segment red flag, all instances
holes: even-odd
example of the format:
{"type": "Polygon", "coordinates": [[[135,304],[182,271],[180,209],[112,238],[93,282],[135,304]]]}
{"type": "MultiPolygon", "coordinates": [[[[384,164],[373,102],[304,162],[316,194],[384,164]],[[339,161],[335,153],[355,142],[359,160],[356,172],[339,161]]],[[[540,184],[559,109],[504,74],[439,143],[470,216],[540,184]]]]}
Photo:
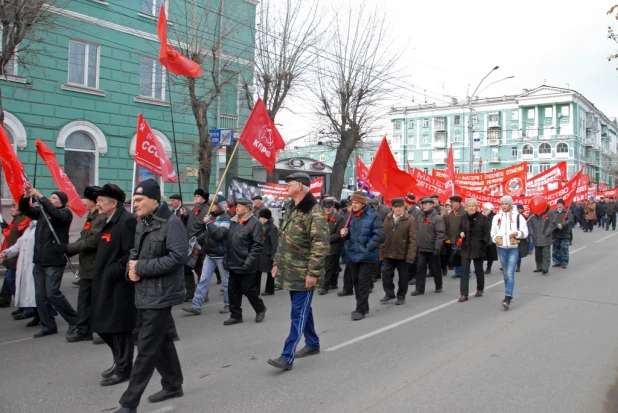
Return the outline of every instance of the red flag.
{"type": "Polygon", "coordinates": [[[171,162],[167,156],[162,145],[144,118],[142,114],[139,114],[138,117],[136,142],[134,160],[138,165],[162,177],[163,181],[176,182],[177,176],[174,170],[171,162]]]}
{"type": "Polygon", "coordinates": [[[447,165],[446,172],[447,174],[446,189],[451,189],[455,184],[456,177],[455,173],[454,164],[454,159],[452,145],[451,143],[447,160],[447,165]]]}
{"type": "Polygon", "coordinates": [[[356,156],[356,175],[357,187],[367,192],[371,192],[371,185],[368,176],[369,169],[368,169],[359,156],[356,156]]]}
{"type": "Polygon", "coordinates": [[[368,176],[373,188],[382,193],[386,202],[389,203],[392,198],[399,197],[403,197],[414,185],[414,179],[406,172],[399,169],[395,159],[392,154],[385,136],[379,146],[369,170],[368,176]]]}
{"type": "Polygon", "coordinates": [[[160,44],[159,60],[169,71],[177,75],[181,75],[194,78],[202,75],[203,74],[201,66],[197,63],[189,59],[174,49],[168,44],[167,33],[167,22],[165,8],[162,4],[160,11],[158,21],[158,35],[161,45],[160,44]]]}
{"type": "Polygon", "coordinates": [[[243,145],[247,151],[272,174],[277,158],[277,152],[285,148],[285,144],[282,138],[274,124],[270,119],[266,107],[259,97],[249,116],[239,139],[239,143],[243,145]]]}
{"type": "Polygon", "coordinates": [[[24,171],[23,166],[19,160],[2,126],[0,124],[0,160],[8,187],[15,202],[19,202],[24,192],[24,186],[27,180],[24,171]]]}
{"type": "Polygon", "coordinates": [[[414,168],[411,167],[408,161],[406,161],[407,163],[407,167],[408,173],[412,176],[414,176],[414,168]]]}
{"type": "Polygon", "coordinates": [[[60,191],[64,192],[68,198],[67,204],[71,210],[79,216],[82,217],[87,211],[81,200],[81,196],[77,192],[73,184],[58,163],[54,152],[39,139],[37,139],[35,144],[38,154],[48,167],[53,178],[60,191]]]}

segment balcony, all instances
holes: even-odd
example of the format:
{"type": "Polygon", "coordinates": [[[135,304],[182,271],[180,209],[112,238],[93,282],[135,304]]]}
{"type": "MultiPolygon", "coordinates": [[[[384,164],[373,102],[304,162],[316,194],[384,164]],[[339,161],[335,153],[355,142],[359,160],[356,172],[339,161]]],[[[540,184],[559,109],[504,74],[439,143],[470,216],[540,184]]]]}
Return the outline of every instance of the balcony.
{"type": "Polygon", "coordinates": [[[489,157],[489,163],[499,163],[500,161],[500,156],[494,155],[489,157]]]}
{"type": "Polygon", "coordinates": [[[433,127],[434,131],[445,131],[446,129],[446,118],[442,117],[438,118],[434,118],[433,127]]]}
{"type": "Polygon", "coordinates": [[[432,143],[432,147],[437,148],[446,148],[447,145],[446,140],[447,139],[434,139],[434,141],[432,143]]]}
{"type": "Polygon", "coordinates": [[[557,135],[557,139],[560,140],[565,140],[569,139],[569,135],[557,135]]]}
{"type": "Polygon", "coordinates": [[[538,128],[534,127],[528,127],[526,130],[526,137],[530,138],[534,138],[538,136],[538,128]]]}
{"type": "Polygon", "coordinates": [[[443,155],[434,155],[432,158],[433,163],[437,165],[442,165],[446,163],[446,157],[443,155]]]}
{"type": "Polygon", "coordinates": [[[534,154],[532,153],[528,154],[524,153],[522,153],[521,159],[524,160],[533,160],[534,158],[534,154]]]}
{"type": "Polygon", "coordinates": [[[586,163],[590,165],[598,165],[598,160],[593,156],[587,156],[585,159],[586,163]]]}
{"type": "Polygon", "coordinates": [[[552,158],[552,154],[551,152],[547,153],[540,153],[539,151],[538,158],[541,159],[550,159],[552,158]]]}
{"type": "Polygon", "coordinates": [[[588,147],[594,147],[594,143],[592,139],[586,139],[584,143],[585,146],[588,147]]]}
{"type": "Polygon", "coordinates": [[[500,139],[492,138],[494,139],[488,139],[488,145],[491,146],[499,146],[500,144],[500,139]]]}
{"type": "Polygon", "coordinates": [[[498,114],[488,115],[488,122],[487,127],[490,128],[499,128],[500,126],[500,118],[498,114]]]}

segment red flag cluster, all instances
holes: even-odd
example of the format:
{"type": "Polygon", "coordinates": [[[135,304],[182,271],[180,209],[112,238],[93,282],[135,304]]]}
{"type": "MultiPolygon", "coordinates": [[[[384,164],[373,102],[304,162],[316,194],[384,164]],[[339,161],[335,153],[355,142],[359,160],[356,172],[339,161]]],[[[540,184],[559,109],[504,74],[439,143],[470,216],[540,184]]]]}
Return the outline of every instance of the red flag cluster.
{"type": "Polygon", "coordinates": [[[163,147],[159,140],[153,132],[144,118],[142,114],[138,114],[137,133],[134,161],[138,165],[152,172],[157,175],[161,176],[164,181],[172,182],[176,182],[178,178],[174,170],[171,162],[167,156],[163,147]]]}
{"type": "Polygon", "coordinates": [[[378,148],[371,166],[368,173],[368,178],[374,188],[382,194],[386,203],[390,203],[391,199],[405,195],[411,189],[414,184],[414,178],[407,173],[399,169],[396,161],[389,147],[386,137],[384,137],[378,148]]]}
{"type": "Polygon", "coordinates": [[[23,166],[19,160],[2,126],[0,124],[0,159],[6,181],[12,196],[17,203],[24,193],[24,186],[27,180],[24,171],[23,166]]]}

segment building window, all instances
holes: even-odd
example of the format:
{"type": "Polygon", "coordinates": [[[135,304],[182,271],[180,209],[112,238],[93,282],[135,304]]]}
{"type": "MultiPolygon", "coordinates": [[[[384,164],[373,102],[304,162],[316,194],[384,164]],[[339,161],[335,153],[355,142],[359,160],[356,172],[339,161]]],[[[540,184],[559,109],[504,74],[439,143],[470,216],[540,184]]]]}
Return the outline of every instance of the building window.
{"type": "Polygon", "coordinates": [[[65,172],[75,187],[78,194],[83,194],[84,189],[88,186],[96,185],[96,174],[97,154],[96,145],[93,139],[85,133],[80,131],[77,131],[70,134],[66,139],[64,146],[64,160],[65,172]]]}
{"type": "Polygon", "coordinates": [[[425,128],[429,127],[429,120],[427,119],[423,119],[423,127],[425,128]]]}
{"type": "Polygon", "coordinates": [[[532,174],[533,172],[533,165],[531,164],[527,164],[527,172],[528,174],[532,174]]]}
{"type": "Polygon", "coordinates": [[[429,173],[429,169],[427,168],[423,168],[424,173],[427,174],[429,173]]]}
{"type": "Polygon", "coordinates": [[[455,125],[459,125],[461,121],[461,116],[459,115],[455,115],[454,119],[454,123],[455,125]]]}
{"type": "Polygon", "coordinates": [[[461,142],[461,133],[458,131],[457,130],[454,134],[454,140],[452,141],[457,142],[461,142]]]}
{"type": "Polygon", "coordinates": [[[429,160],[429,152],[427,151],[423,151],[422,156],[422,160],[425,161],[429,160]]]}
{"type": "Polygon", "coordinates": [[[511,150],[512,155],[511,155],[515,160],[518,156],[518,148],[516,147],[512,147],[511,150]]]}
{"type": "Polygon", "coordinates": [[[414,152],[408,152],[407,157],[408,160],[410,161],[414,161],[414,152]]]}
{"type": "Polygon", "coordinates": [[[165,4],[167,0],[141,0],[142,2],[142,13],[154,16],[154,17],[158,17],[161,6],[165,4]]]}
{"type": "Polygon", "coordinates": [[[455,166],[454,168],[454,172],[456,173],[460,173],[460,168],[459,166],[455,166]]]}
{"type": "Polygon", "coordinates": [[[394,135],[392,139],[392,147],[397,148],[399,148],[401,145],[401,135],[394,135]]]}
{"type": "Polygon", "coordinates": [[[322,162],[326,161],[325,160],[325,153],[321,153],[319,157],[319,160],[322,162]]]}
{"type": "Polygon", "coordinates": [[[542,143],[539,147],[538,151],[540,155],[541,154],[551,154],[551,148],[550,144],[546,143],[542,143]]]}
{"type": "Polygon", "coordinates": [[[514,120],[519,120],[519,111],[517,110],[511,112],[511,119],[514,120]]]}
{"type": "Polygon", "coordinates": [[[557,153],[567,153],[569,152],[569,148],[567,144],[563,142],[559,143],[558,144],[556,150],[557,153]]]}
{"type": "Polygon", "coordinates": [[[498,170],[498,168],[492,168],[491,171],[494,172],[498,170]]]}
{"type": "Polygon", "coordinates": [[[480,168],[478,167],[474,167],[473,169],[473,173],[480,173],[480,168]]]}
{"type": "Polygon", "coordinates": [[[528,109],[527,114],[527,119],[535,119],[535,110],[533,109],[528,109]]]}
{"type": "Polygon", "coordinates": [[[549,169],[550,169],[551,165],[549,164],[545,164],[541,163],[543,164],[539,164],[539,173],[541,173],[549,169]]]}
{"type": "Polygon", "coordinates": [[[562,116],[569,116],[570,112],[569,106],[564,106],[562,107],[561,108],[561,112],[562,116]]]}
{"type": "Polygon", "coordinates": [[[461,159],[461,150],[458,149],[453,151],[454,159],[461,159]]]}
{"type": "Polygon", "coordinates": [[[478,115],[473,115],[472,120],[473,124],[479,123],[478,122],[478,115]]]}
{"type": "Polygon", "coordinates": [[[428,144],[429,143],[429,139],[428,135],[423,135],[422,143],[424,144],[428,144]]]}
{"type": "Polygon", "coordinates": [[[548,118],[553,117],[553,108],[549,107],[550,108],[545,108],[545,117],[548,118]]]}
{"type": "Polygon", "coordinates": [[[71,40],[69,41],[69,57],[68,82],[72,84],[80,85],[92,88],[98,88],[98,76],[99,46],[97,45],[71,40]]]}
{"type": "Polygon", "coordinates": [[[370,157],[370,163],[373,163],[375,157],[376,156],[372,155],[370,157]]]}
{"type": "Polygon", "coordinates": [[[143,57],[140,57],[140,95],[159,100],[165,100],[165,70],[159,61],[143,57]]]}
{"type": "Polygon", "coordinates": [[[500,135],[501,131],[499,130],[489,130],[488,133],[488,139],[500,139],[500,135]]]}
{"type": "Polygon", "coordinates": [[[414,127],[414,121],[412,120],[408,120],[408,129],[413,129],[414,127]]]}
{"type": "Polygon", "coordinates": [[[394,130],[401,130],[401,120],[396,120],[392,123],[394,123],[394,130]]]}
{"type": "Polygon", "coordinates": [[[527,144],[522,147],[522,154],[525,155],[533,155],[533,149],[532,145],[528,144],[527,144]]]}

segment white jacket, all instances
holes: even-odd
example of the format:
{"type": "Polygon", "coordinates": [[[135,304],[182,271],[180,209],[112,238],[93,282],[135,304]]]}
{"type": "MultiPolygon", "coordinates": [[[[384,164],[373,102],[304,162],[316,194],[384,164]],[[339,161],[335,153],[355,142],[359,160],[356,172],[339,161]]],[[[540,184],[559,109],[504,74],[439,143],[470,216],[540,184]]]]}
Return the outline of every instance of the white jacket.
{"type": "Polygon", "coordinates": [[[33,274],[33,259],[35,239],[35,233],[37,221],[32,220],[22,234],[18,239],[13,246],[3,251],[6,254],[7,258],[11,258],[19,254],[16,268],[15,281],[16,286],[15,299],[15,307],[36,307],[35,296],[35,290],[33,274]]]}
{"type": "Polygon", "coordinates": [[[492,221],[491,234],[491,240],[495,243],[498,248],[517,248],[519,245],[511,245],[509,241],[510,234],[517,232],[516,239],[526,239],[528,236],[528,228],[526,219],[514,209],[514,210],[507,212],[500,211],[499,213],[495,215],[492,221]],[[503,245],[499,246],[496,242],[496,238],[501,236],[503,240],[503,245]],[[518,227],[518,220],[519,222],[519,230],[518,227]]]}

